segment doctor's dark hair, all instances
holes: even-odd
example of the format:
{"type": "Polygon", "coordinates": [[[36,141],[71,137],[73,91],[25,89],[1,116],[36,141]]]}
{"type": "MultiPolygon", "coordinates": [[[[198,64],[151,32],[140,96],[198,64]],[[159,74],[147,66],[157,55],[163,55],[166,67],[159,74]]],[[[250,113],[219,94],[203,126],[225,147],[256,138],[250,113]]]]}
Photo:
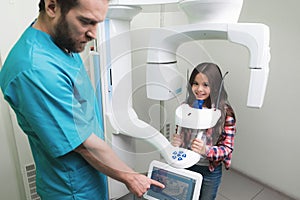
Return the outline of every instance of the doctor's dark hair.
{"type": "Polygon", "coordinates": [[[210,89],[210,96],[204,101],[204,105],[209,108],[215,108],[221,110],[221,116],[215,127],[213,129],[214,132],[218,132],[220,134],[213,134],[213,140],[215,144],[218,140],[218,136],[222,133],[225,122],[225,118],[228,113],[235,118],[233,111],[229,103],[227,97],[228,99],[227,93],[222,82],[223,80],[222,74],[220,69],[217,64],[205,62],[198,65],[194,68],[190,76],[187,88],[188,94],[186,101],[191,107],[196,98],[192,91],[192,87],[194,83],[195,77],[200,73],[204,74],[208,78],[208,82],[210,89]]]}
{"type": "MultiPolygon", "coordinates": [[[[62,15],[66,15],[71,9],[79,5],[80,4],[79,0],[56,0],[56,1],[59,6],[61,10],[62,15]]],[[[40,0],[39,5],[39,12],[45,12],[45,0],[40,0]]]]}

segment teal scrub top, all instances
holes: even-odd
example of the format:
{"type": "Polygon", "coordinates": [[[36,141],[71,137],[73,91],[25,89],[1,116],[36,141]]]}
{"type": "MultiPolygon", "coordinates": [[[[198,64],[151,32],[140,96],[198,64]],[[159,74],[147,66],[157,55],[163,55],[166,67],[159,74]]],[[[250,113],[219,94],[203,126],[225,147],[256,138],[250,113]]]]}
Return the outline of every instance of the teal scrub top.
{"type": "Polygon", "coordinates": [[[72,151],[81,144],[93,133],[103,139],[103,123],[101,105],[99,106],[89,79],[79,54],[70,54],[66,53],[56,46],[49,35],[33,28],[29,26],[10,52],[6,60],[0,73],[0,85],[5,98],[16,113],[18,122],[23,131],[27,134],[36,166],[36,179],[37,191],[43,200],[93,199],[98,200],[108,200],[107,181],[107,177],[97,171],[86,162],[79,154],[72,151]]]}

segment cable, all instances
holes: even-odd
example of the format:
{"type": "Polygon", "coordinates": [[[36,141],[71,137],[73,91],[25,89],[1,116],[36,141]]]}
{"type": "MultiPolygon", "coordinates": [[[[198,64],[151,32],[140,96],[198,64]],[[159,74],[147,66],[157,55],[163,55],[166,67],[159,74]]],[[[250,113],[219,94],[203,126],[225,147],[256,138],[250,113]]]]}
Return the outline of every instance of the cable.
{"type": "Polygon", "coordinates": [[[222,89],[224,84],[224,81],[225,77],[229,72],[228,71],[223,75],[219,90],[218,95],[217,102],[216,103],[216,107],[214,108],[218,109],[219,105],[220,98],[222,89]]]}

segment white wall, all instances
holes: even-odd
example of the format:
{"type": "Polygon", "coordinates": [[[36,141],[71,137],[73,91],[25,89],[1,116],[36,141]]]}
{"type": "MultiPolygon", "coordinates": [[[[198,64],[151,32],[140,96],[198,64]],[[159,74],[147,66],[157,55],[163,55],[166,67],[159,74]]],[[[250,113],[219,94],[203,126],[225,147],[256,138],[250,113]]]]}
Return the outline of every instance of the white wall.
{"type": "Polygon", "coordinates": [[[9,115],[9,111],[7,105],[4,101],[2,93],[0,95],[0,142],[1,140],[0,151],[1,152],[0,157],[0,199],[13,199],[17,200],[21,199],[21,196],[25,196],[24,194],[24,190],[21,185],[22,181],[21,176],[21,172],[18,167],[18,158],[16,150],[16,146],[14,140],[12,126],[9,115]]]}
{"type": "MultiPolygon", "coordinates": [[[[230,81],[228,87],[234,88],[231,91],[232,103],[236,105],[238,117],[238,134],[236,144],[236,149],[234,155],[233,166],[245,173],[277,189],[300,200],[300,184],[299,180],[300,174],[299,168],[300,162],[297,155],[299,151],[298,142],[300,138],[298,127],[300,106],[298,100],[300,97],[300,87],[299,83],[300,77],[300,61],[298,57],[300,50],[299,43],[300,28],[299,24],[300,14],[298,11],[300,4],[299,0],[290,0],[283,2],[279,1],[261,0],[252,0],[250,1],[244,1],[244,5],[240,21],[245,22],[257,21],[269,25],[271,32],[271,40],[270,45],[271,49],[270,76],[264,105],[261,110],[251,110],[241,105],[245,102],[244,98],[241,102],[239,97],[242,92],[239,87],[245,88],[245,81],[249,77],[242,70],[234,72],[233,77],[229,76],[230,81]]],[[[229,56],[230,54],[237,55],[240,49],[235,47],[233,51],[221,51],[214,49],[220,61],[230,63],[228,58],[224,57],[224,52],[231,52],[225,54],[229,56]]],[[[239,59],[233,62],[233,67],[243,66],[243,60],[239,59]]],[[[239,56],[231,56],[234,60],[239,56]]]]}
{"type": "MultiPolygon", "coordinates": [[[[22,182],[22,173],[20,168],[12,124],[7,103],[4,100],[1,92],[0,99],[0,139],[1,143],[0,148],[0,199],[8,199],[21,200],[25,199],[25,191],[22,182]]],[[[37,15],[38,7],[38,0],[30,0],[26,1],[20,0],[5,0],[0,2],[0,24],[2,25],[0,28],[0,49],[2,61],[3,61],[7,55],[9,50],[23,31],[37,15]]]]}
{"type": "Polygon", "coordinates": [[[2,24],[0,30],[1,30],[0,34],[1,38],[0,42],[0,46],[3,58],[7,56],[7,54],[11,47],[16,41],[25,28],[30,25],[31,22],[37,17],[38,9],[38,4],[39,0],[29,0],[25,1],[21,0],[4,0],[0,2],[0,24],[2,24]]]}

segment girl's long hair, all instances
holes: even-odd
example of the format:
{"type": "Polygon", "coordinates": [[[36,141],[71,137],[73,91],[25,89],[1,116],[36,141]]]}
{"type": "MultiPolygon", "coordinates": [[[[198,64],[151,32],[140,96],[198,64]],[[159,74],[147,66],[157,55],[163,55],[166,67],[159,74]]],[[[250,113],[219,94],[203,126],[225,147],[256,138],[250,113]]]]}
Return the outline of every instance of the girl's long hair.
{"type": "Polygon", "coordinates": [[[221,112],[221,116],[217,123],[213,128],[213,143],[215,144],[218,140],[223,130],[224,126],[227,109],[228,108],[233,112],[227,98],[228,98],[227,93],[222,82],[223,80],[222,74],[220,69],[217,64],[211,63],[201,63],[194,68],[190,76],[189,82],[187,87],[188,95],[186,101],[186,103],[192,106],[194,101],[196,100],[195,96],[193,93],[192,88],[195,78],[198,73],[201,73],[207,76],[209,84],[210,90],[210,94],[209,98],[204,101],[204,105],[209,108],[215,108],[220,110],[221,112]]]}

